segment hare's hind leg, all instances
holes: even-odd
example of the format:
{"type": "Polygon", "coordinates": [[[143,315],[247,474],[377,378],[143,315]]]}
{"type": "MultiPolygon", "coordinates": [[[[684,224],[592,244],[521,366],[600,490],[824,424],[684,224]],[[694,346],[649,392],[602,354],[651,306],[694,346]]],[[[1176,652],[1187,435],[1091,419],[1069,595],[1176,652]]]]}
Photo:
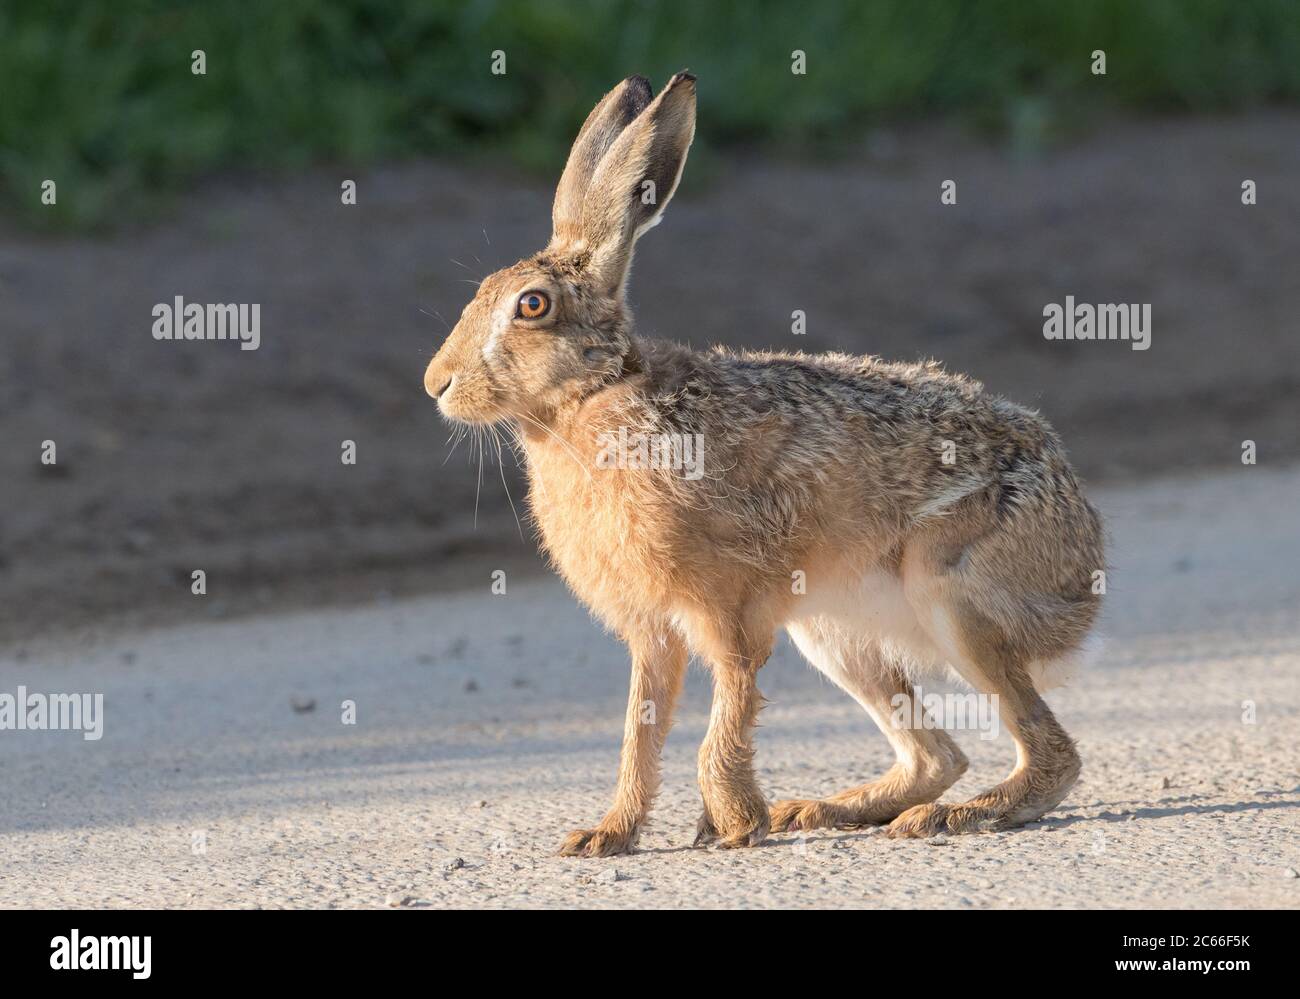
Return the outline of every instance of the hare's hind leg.
{"type": "Polygon", "coordinates": [[[808,660],[862,705],[889,740],[898,759],[882,777],[821,800],[790,800],[777,802],[772,809],[772,831],[809,830],[816,828],[881,824],[890,821],[913,806],[935,800],[962,776],[968,764],[965,756],[948,734],[938,727],[896,726],[893,722],[899,697],[904,698],[910,718],[914,690],[900,669],[872,639],[858,637],[825,618],[816,618],[789,625],[789,634],[808,660]]]}
{"type": "Polygon", "coordinates": [[[893,838],[1007,829],[1037,819],[1060,803],[1078,778],[1081,762],[1074,743],[1037,691],[1035,681],[1045,648],[1062,654],[1061,643],[1070,641],[1080,629],[1066,601],[1051,611],[1052,600],[1029,600],[1020,589],[980,575],[976,556],[952,572],[936,572],[918,584],[914,574],[908,597],[915,596],[918,616],[929,623],[932,636],[962,678],[984,696],[996,697],[997,718],[1015,739],[1017,763],[1007,780],[961,804],[926,804],[912,808],[895,819],[888,831],[893,838]],[[1022,619],[1008,622],[1008,609],[1022,619]]]}

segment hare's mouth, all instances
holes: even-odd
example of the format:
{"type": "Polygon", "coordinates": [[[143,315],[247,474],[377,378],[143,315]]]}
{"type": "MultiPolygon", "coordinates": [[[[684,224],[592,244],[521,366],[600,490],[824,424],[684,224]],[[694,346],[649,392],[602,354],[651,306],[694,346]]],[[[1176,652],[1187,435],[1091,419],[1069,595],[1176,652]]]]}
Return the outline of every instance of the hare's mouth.
{"type": "Polygon", "coordinates": [[[508,418],[506,414],[495,414],[491,416],[465,415],[458,413],[450,413],[440,406],[440,413],[446,421],[457,426],[470,427],[492,427],[505,423],[508,418]]]}
{"type": "Polygon", "coordinates": [[[464,394],[455,392],[457,378],[453,377],[436,396],[438,409],[443,418],[455,424],[469,426],[488,426],[499,423],[507,419],[509,414],[498,405],[471,398],[461,398],[464,394]]]}

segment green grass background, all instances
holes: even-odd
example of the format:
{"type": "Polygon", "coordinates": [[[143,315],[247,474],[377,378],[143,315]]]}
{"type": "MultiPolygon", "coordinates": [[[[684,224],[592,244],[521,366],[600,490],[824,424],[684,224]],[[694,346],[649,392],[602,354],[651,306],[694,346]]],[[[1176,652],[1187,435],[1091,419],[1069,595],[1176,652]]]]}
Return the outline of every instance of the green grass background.
{"type": "Polygon", "coordinates": [[[1300,5],[1293,0],[874,0],[824,3],[477,0],[395,3],[376,0],[268,0],[244,2],[5,0],[0,5],[0,181],[9,213],[37,225],[89,227],[148,211],[201,175],[220,170],[282,171],[321,161],[357,165],[415,155],[484,158],[553,172],[585,111],[619,78],[640,71],[657,85],[684,66],[698,73],[706,144],[742,143],[809,156],[833,155],[858,139],[873,122],[949,113],[1030,144],[1046,142],[1101,107],[1177,112],[1233,109],[1300,98],[1300,5]],[[47,177],[59,182],[58,207],[40,207],[40,183],[47,177]],[[1107,76],[1090,74],[1090,52],[1107,51],[1107,76]],[[793,49],[807,52],[807,76],[789,73],[793,49]],[[207,52],[207,76],[190,74],[193,49],[207,52]],[[506,52],[507,74],[490,73],[492,51],[506,52]]]}

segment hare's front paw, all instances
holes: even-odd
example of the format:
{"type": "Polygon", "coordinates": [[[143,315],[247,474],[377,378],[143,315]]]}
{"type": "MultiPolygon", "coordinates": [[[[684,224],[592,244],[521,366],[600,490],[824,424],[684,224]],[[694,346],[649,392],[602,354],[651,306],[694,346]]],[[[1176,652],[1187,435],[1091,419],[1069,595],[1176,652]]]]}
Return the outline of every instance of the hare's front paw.
{"type": "Polygon", "coordinates": [[[574,831],[567,836],[559,851],[561,856],[593,858],[614,856],[632,852],[637,838],[636,828],[628,830],[599,826],[594,829],[574,831]]]}
{"type": "Polygon", "coordinates": [[[770,827],[770,816],[767,804],[759,795],[726,809],[715,815],[707,805],[697,825],[697,832],[694,845],[698,847],[714,844],[724,849],[758,846],[766,840],[770,827]]]}

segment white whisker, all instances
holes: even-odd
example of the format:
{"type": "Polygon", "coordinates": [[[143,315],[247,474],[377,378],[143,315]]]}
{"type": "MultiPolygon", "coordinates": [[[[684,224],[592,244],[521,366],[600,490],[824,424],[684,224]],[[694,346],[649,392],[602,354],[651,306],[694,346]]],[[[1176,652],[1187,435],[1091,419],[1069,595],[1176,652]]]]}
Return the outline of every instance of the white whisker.
{"type": "Polygon", "coordinates": [[[477,528],[477,520],[482,484],[483,460],[483,444],[481,428],[475,425],[474,441],[477,446],[479,453],[479,459],[473,524],[475,531],[477,528]]]}
{"type": "Polygon", "coordinates": [[[504,489],[515,519],[521,540],[524,540],[521,523],[508,487],[504,471],[504,462],[502,454],[502,443],[496,428],[489,426],[489,430],[495,440],[498,457],[499,470],[504,489]]]}

